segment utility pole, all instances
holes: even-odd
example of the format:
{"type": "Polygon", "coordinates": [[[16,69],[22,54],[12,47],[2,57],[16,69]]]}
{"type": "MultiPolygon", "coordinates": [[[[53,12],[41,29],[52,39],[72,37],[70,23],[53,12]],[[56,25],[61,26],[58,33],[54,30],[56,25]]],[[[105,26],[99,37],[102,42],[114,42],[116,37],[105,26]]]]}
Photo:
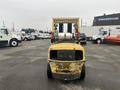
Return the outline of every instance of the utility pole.
{"type": "Polygon", "coordinates": [[[81,28],[83,25],[83,21],[81,17],[81,28]]]}
{"type": "Polygon", "coordinates": [[[5,28],[5,24],[3,20],[3,28],[5,28]]]}
{"type": "Polygon", "coordinates": [[[48,32],[49,32],[48,27],[46,27],[47,31],[48,32]]]}
{"type": "Polygon", "coordinates": [[[13,22],[13,29],[12,27],[13,33],[15,31],[15,27],[13,22]]]}

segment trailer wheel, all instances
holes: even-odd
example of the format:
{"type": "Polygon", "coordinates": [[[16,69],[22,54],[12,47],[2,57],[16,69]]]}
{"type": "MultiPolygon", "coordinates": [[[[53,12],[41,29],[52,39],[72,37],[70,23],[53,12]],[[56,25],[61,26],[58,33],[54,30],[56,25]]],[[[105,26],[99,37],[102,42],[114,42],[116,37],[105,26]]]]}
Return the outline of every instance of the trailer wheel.
{"type": "Polygon", "coordinates": [[[81,75],[80,76],[80,80],[84,80],[85,78],[86,73],[85,72],[85,63],[82,67],[81,75]]]}
{"type": "Polygon", "coordinates": [[[50,69],[50,64],[48,64],[47,67],[47,75],[48,79],[52,79],[53,77],[52,76],[51,67],[50,69]]]}
{"type": "Polygon", "coordinates": [[[17,47],[18,45],[18,41],[16,39],[12,39],[10,42],[10,46],[13,47],[17,47]]]}

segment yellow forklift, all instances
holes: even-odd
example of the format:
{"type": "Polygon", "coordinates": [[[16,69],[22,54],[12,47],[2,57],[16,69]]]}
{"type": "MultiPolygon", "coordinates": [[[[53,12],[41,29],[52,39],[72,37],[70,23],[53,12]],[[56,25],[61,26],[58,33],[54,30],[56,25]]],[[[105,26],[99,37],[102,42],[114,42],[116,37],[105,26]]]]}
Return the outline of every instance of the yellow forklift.
{"type": "Polygon", "coordinates": [[[84,80],[85,76],[85,61],[86,63],[85,56],[85,52],[84,48],[80,45],[80,33],[79,18],[53,18],[52,26],[51,41],[51,45],[48,50],[48,56],[47,71],[47,75],[49,79],[55,78],[57,79],[66,80],[70,80],[79,79],[84,80]]]}

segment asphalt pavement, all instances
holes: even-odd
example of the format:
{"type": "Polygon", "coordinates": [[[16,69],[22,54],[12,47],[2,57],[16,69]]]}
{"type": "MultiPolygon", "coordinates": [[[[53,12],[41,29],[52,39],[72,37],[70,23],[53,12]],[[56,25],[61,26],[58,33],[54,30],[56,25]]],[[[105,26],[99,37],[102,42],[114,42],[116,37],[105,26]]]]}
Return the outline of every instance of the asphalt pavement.
{"type": "Polygon", "coordinates": [[[46,74],[47,62],[47,54],[48,48],[50,45],[50,40],[37,40],[33,41],[26,41],[22,43],[22,46],[16,47],[4,47],[0,48],[0,90],[120,90],[120,46],[118,45],[114,45],[104,44],[100,45],[92,44],[89,42],[85,47],[84,45],[86,52],[86,61],[87,59],[86,66],[86,77],[84,81],[77,80],[71,81],[61,81],[56,79],[50,80],[49,81],[46,74]]]}

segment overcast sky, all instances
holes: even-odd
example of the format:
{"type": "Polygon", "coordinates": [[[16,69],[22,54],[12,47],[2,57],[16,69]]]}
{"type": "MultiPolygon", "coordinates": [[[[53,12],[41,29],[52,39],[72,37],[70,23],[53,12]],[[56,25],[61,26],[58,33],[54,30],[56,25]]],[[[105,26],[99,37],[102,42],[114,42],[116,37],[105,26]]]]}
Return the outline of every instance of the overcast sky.
{"type": "Polygon", "coordinates": [[[4,20],[6,25],[8,28],[12,28],[12,23],[15,23],[15,28],[18,29],[22,28],[26,28],[30,27],[31,28],[42,29],[46,30],[48,26],[48,30],[49,28],[50,30],[51,26],[52,17],[61,17],[74,16],[82,18],[84,23],[88,24],[86,25],[91,25],[94,17],[95,16],[103,15],[104,13],[108,14],[115,13],[120,13],[120,0],[0,0],[0,26],[2,26],[3,19],[4,20]]]}

